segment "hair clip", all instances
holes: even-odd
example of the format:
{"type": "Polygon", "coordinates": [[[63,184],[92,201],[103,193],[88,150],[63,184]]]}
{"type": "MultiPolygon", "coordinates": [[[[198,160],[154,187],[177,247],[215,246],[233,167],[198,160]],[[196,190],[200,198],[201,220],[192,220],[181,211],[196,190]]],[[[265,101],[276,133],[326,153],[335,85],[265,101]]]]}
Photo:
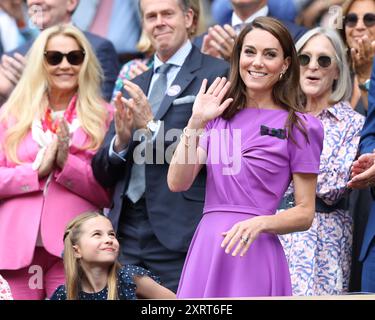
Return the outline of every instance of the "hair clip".
{"type": "Polygon", "coordinates": [[[286,139],[286,131],[287,130],[283,129],[270,128],[264,125],[261,125],[260,129],[260,133],[263,137],[263,135],[267,135],[276,137],[280,139],[286,139]]]}

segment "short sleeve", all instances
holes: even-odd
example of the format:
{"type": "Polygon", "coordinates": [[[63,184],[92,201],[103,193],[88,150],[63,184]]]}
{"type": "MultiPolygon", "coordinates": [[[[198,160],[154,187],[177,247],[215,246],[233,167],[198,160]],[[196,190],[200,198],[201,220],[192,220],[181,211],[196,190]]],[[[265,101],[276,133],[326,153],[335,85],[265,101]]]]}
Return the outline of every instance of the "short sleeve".
{"type": "Polygon", "coordinates": [[[321,121],[313,116],[305,114],[298,114],[299,118],[301,119],[307,134],[308,140],[304,135],[295,125],[292,132],[295,143],[289,138],[288,145],[288,150],[290,158],[290,168],[292,173],[312,173],[319,174],[320,158],[323,146],[324,130],[321,121]]]}
{"type": "Polygon", "coordinates": [[[50,300],[66,300],[66,292],[65,287],[64,285],[60,285],[55,291],[51,297],[50,300]]]}
{"type": "Polygon", "coordinates": [[[153,275],[150,271],[138,266],[134,265],[124,265],[119,271],[118,275],[119,285],[119,292],[121,296],[120,298],[127,300],[133,300],[137,299],[136,294],[136,285],[134,279],[135,276],[147,276],[151,278],[160,284],[160,280],[157,276],[153,275]]]}

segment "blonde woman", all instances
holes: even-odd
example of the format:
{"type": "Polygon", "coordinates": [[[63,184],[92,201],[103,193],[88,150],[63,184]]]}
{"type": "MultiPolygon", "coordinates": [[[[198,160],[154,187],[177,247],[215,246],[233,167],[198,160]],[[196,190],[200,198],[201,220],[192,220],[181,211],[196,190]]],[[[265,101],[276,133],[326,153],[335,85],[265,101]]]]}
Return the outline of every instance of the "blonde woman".
{"type": "Polygon", "coordinates": [[[53,300],[133,300],[138,297],[142,298],[167,299],[174,299],[176,294],[159,284],[159,280],[149,271],[134,265],[126,265],[122,267],[117,260],[119,252],[119,243],[115,235],[111,221],[106,217],[96,212],[89,212],[81,215],[72,220],[67,227],[64,234],[64,263],[66,278],[66,283],[58,288],[50,299],[53,300]]]}
{"type": "Polygon", "coordinates": [[[108,206],[108,194],[95,180],[90,165],[91,159],[102,141],[112,114],[110,108],[99,95],[102,71],[91,47],[85,37],[76,27],[66,25],[49,28],[42,32],[33,45],[28,55],[28,62],[21,79],[1,111],[0,119],[0,273],[7,279],[15,299],[42,299],[51,295],[58,286],[64,282],[64,272],[61,256],[63,249],[62,239],[66,224],[73,218],[83,212],[108,206]]]}

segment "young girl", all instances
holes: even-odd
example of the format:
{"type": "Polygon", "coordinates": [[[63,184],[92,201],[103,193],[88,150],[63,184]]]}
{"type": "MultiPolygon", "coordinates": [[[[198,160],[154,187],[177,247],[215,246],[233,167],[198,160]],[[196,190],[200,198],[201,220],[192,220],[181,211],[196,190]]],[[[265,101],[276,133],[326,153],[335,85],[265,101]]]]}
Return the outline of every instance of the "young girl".
{"type": "Polygon", "coordinates": [[[131,265],[126,265],[121,267],[117,260],[119,249],[119,244],[114,232],[112,224],[108,218],[96,212],[90,212],[81,215],[72,220],[67,227],[64,234],[64,264],[66,280],[66,284],[59,286],[50,300],[132,300],[137,298],[162,299],[172,299],[176,297],[173,292],[159,284],[159,280],[149,271],[137,266],[131,265]]]}

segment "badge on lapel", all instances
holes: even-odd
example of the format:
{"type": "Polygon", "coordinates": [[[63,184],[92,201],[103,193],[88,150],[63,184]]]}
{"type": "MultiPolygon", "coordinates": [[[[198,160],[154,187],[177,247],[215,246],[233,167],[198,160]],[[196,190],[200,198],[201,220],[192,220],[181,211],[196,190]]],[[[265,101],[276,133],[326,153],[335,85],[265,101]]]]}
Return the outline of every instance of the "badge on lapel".
{"type": "Polygon", "coordinates": [[[177,96],[181,91],[181,87],[178,85],[172,85],[167,91],[167,95],[171,97],[177,96]]]}

